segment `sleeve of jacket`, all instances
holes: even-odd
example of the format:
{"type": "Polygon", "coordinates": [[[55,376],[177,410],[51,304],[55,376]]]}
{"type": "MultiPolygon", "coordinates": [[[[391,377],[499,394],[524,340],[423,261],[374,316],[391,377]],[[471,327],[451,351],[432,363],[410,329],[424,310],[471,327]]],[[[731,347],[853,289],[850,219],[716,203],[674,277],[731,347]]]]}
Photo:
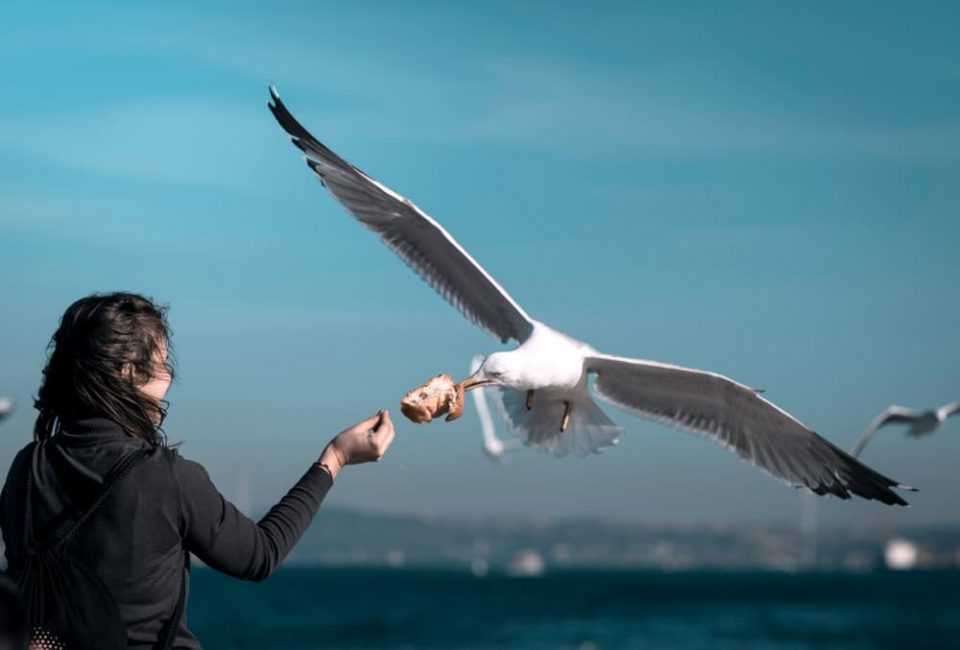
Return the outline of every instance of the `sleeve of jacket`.
{"type": "Polygon", "coordinates": [[[187,549],[208,565],[226,574],[246,580],[261,581],[267,577],[277,568],[306,530],[332,484],[330,474],[314,464],[275,506],[258,522],[253,522],[220,494],[201,465],[177,456],[176,463],[180,486],[181,530],[187,549]]]}
{"type": "Polygon", "coordinates": [[[30,443],[16,455],[9,469],[3,488],[0,492],[0,527],[4,544],[4,555],[9,569],[16,561],[16,555],[22,552],[25,520],[25,515],[23,502],[25,498],[23,491],[25,480],[24,474],[29,456],[37,443],[30,443]]]}

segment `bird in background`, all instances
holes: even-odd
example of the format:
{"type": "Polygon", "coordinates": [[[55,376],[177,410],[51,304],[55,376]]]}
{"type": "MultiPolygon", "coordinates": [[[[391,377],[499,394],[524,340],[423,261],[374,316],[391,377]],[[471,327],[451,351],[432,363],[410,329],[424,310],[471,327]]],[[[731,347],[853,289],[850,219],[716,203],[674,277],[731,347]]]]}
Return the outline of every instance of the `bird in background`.
{"type": "MultiPolygon", "coordinates": [[[[906,434],[915,437],[919,437],[933,433],[952,415],[960,412],[960,402],[954,402],[933,410],[923,411],[895,405],[891,405],[873,419],[851,448],[849,454],[858,458],[879,429],[890,424],[909,424],[906,434]]],[[[818,530],[818,517],[816,503],[808,492],[803,495],[801,526],[808,548],[809,557],[815,559],[818,530]]]]}
{"type": "MultiPolygon", "coordinates": [[[[483,387],[479,386],[471,392],[482,428],[483,451],[488,458],[495,462],[502,463],[508,453],[521,449],[522,445],[518,439],[503,440],[497,437],[494,424],[490,412],[483,387]]],[[[477,355],[472,359],[470,371],[471,375],[478,371],[484,360],[483,356],[477,355]]]]}
{"type": "Polygon", "coordinates": [[[905,432],[910,437],[920,437],[934,433],[950,416],[960,413],[960,401],[944,405],[937,409],[923,411],[896,405],[891,405],[876,417],[856,441],[850,452],[852,456],[859,457],[867,445],[881,428],[894,424],[905,424],[909,425],[905,432]]]}
{"type": "Polygon", "coordinates": [[[594,396],[626,412],[705,436],[789,485],[845,499],[855,495],[889,504],[907,505],[892,488],[912,489],[862,464],[766,399],[756,390],[718,374],[647,360],[605,354],[531,317],[442,226],[406,198],[370,177],[322,144],[295,119],[271,87],[270,111],[305,156],[306,164],[337,201],[461,313],[502,344],[512,340],[519,344],[515,349],[491,353],[461,385],[465,390],[485,386],[495,399],[512,433],[530,447],[557,455],[587,455],[617,443],[623,430],[594,402],[594,396]],[[591,396],[588,378],[595,377],[591,396]]]}
{"type": "Polygon", "coordinates": [[[0,423],[4,420],[10,415],[11,415],[14,409],[15,403],[13,399],[8,397],[0,397],[0,423]]]}

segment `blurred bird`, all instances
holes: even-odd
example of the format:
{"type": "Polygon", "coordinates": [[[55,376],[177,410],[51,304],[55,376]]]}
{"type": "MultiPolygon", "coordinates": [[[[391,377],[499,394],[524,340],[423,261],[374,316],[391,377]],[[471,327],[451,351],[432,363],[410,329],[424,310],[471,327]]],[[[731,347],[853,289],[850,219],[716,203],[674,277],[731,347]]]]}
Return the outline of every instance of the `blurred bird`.
{"type": "Polygon", "coordinates": [[[13,412],[15,403],[13,399],[8,397],[0,397],[0,421],[3,421],[5,419],[13,412]]]}
{"type": "Polygon", "coordinates": [[[891,424],[908,424],[909,426],[905,433],[910,436],[917,437],[932,434],[945,422],[947,418],[960,412],[960,402],[954,402],[940,407],[939,409],[923,411],[895,405],[891,405],[874,419],[856,442],[850,452],[852,456],[858,457],[879,429],[891,424]]]}
{"type": "Polygon", "coordinates": [[[532,318],[511,297],[442,226],[407,199],[362,172],[315,139],[288,111],[272,87],[270,111],[305,156],[307,165],[338,202],[472,322],[502,343],[513,340],[520,344],[515,350],[490,354],[475,373],[462,383],[465,390],[489,385],[513,434],[534,448],[561,456],[571,453],[586,455],[618,442],[622,430],[595,404],[588,387],[589,376],[595,375],[593,390],[596,396],[629,413],[704,435],[790,485],[849,500],[852,494],[890,504],[907,505],[890,487],[909,488],[867,467],[809,429],[753,389],[718,374],[645,360],[607,355],[532,318]]]}
{"type": "MultiPolygon", "coordinates": [[[[505,441],[496,436],[495,429],[486,398],[483,386],[481,386],[471,391],[481,425],[483,440],[483,449],[488,458],[495,462],[503,462],[506,454],[523,448],[516,439],[505,441]]],[[[483,362],[483,357],[479,355],[474,357],[471,363],[471,374],[477,373],[483,362]]]]}
{"type": "MultiPolygon", "coordinates": [[[[854,457],[859,457],[867,444],[873,437],[879,428],[891,423],[907,423],[912,425],[905,433],[914,436],[920,436],[932,433],[950,416],[960,411],[960,402],[955,402],[931,411],[921,411],[894,405],[890,406],[873,420],[851,448],[849,454],[854,457]]],[[[811,494],[805,492],[803,496],[801,520],[801,530],[805,539],[807,562],[812,564],[816,560],[818,529],[818,520],[817,503],[811,494]]]]}

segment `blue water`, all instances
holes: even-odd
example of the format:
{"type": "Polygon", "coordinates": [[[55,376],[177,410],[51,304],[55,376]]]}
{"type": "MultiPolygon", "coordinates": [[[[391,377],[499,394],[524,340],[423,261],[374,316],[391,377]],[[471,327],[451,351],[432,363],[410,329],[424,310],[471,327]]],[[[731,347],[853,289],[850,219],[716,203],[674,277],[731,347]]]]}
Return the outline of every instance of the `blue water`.
{"type": "Polygon", "coordinates": [[[204,568],[193,571],[193,586],[189,610],[190,627],[208,650],[243,648],[303,649],[310,648],[569,648],[583,650],[623,648],[686,649],[960,649],[960,572],[845,574],[790,574],[568,572],[535,578],[473,577],[467,572],[363,569],[283,569],[262,584],[241,583],[204,568]]]}

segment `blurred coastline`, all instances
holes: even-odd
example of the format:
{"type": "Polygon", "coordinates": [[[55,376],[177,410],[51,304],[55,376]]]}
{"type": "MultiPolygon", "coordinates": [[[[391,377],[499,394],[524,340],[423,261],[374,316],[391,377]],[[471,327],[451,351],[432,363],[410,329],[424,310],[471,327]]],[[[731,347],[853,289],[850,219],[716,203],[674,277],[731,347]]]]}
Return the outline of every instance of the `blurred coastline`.
{"type": "Polygon", "coordinates": [[[643,521],[537,517],[463,518],[384,514],[326,507],[321,512],[285,561],[285,567],[420,569],[465,571],[479,577],[497,573],[513,576],[531,576],[572,570],[686,572],[718,571],[741,572],[818,572],[863,573],[890,570],[960,570],[960,524],[914,526],[908,529],[890,525],[858,526],[824,526],[813,534],[799,526],[767,523],[730,522],[719,524],[657,524],[643,521]]]}
{"type": "Polygon", "coordinates": [[[716,571],[789,571],[869,572],[877,570],[936,569],[960,569],[960,525],[914,527],[908,530],[888,525],[846,527],[825,525],[814,536],[796,526],[754,523],[730,523],[707,525],[657,525],[638,520],[615,521],[578,518],[515,518],[464,519],[376,514],[330,508],[322,511],[286,562],[292,566],[322,566],[465,569],[479,576],[493,571],[517,575],[534,575],[557,570],[716,571]]]}

